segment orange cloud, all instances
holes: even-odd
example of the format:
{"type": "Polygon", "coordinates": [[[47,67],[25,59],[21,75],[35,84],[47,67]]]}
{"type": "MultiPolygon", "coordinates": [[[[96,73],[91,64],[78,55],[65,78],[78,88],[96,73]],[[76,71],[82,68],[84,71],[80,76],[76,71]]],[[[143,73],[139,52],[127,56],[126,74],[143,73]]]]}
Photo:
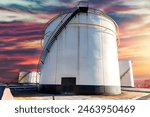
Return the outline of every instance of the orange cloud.
{"type": "Polygon", "coordinates": [[[123,24],[120,28],[121,29],[120,32],[121,43],[118,52],[119,50],[119,58],[122,59],[131,59],[133,62],[133,66],[134,74],[135,78],[141,78],[146,79],[150,78],[150,32],[150,25],[149,16],[144,16],[137,19],[134,20],[134,21],[123,24]],[[121,28],[122,27],[124,28],[121,28]]]}

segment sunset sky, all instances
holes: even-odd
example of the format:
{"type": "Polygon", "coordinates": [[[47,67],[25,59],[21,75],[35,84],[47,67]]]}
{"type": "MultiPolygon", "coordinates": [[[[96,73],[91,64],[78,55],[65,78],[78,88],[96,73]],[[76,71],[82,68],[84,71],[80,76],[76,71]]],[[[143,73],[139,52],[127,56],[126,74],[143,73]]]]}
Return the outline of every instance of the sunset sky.
{"type": "MultiPolygon", "coordinates": [[[[76,5],[79,0],[0,0],[0,80],[17,80],[19,71],[36,71],[37,67],[38,60],[41,52],[41,48],[40,41],[43,37],[43,30],[46,23],[53,17],[59,13],[63,11],[76,5]]],[[[119,59],[129,59],[133,61],[134,78],[146,79],[150,79],[150,4],[149,0],[89,0],[90,7],[98,9],[103,11],[115,20],[119,26],[120,32],[120,40],[121,42],[119,48],[119,59]]]]}

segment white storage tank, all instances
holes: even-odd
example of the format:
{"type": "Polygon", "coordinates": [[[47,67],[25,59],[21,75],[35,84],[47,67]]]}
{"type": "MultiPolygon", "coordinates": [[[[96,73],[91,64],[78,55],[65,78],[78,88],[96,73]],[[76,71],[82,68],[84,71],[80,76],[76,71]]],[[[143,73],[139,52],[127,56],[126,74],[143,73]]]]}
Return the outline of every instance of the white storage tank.
{"type": "Polygon", "coordinates": [[[19,76],[18,83],[27,83],[32,84],[39,83],[40,73],[34,72],[25,72],[23,71],[19,73],[19,76]]]}
{"type": "Polygon", "coordinates": [[[44,47],[41,60],[41,76],[39,84],[40,84],[40,88],[39,88],[41,92],[53,93],[74,94],[99,94],[112,95],[116,95],[121,93],[119,72],[119,68],[117,50],[117,25],[112,19],[102,12],[97,10],[91,9],[87,7],[78,7],[80,8],[74,9],[70,12],[59,15],[49,22],[45,30],[44,43],[44,47]]]}
{"type": "Polygon", "coordinates": [[[130,60],[120,60],[119,63],[120,72],[121,86],[124,87],[134,87],[134,80],[132,66],[132,61],[130,60]]]}

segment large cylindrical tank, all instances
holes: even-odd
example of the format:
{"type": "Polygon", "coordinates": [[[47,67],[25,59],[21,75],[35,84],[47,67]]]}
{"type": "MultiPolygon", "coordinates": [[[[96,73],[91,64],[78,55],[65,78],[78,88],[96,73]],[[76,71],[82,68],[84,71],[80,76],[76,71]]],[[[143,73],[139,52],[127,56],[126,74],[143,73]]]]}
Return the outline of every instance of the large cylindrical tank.
{"type": "MultiPolygon", "coordinates": [[[[101,94],[116,95],[121,93],[120,85],[119,68],[117,50],[117,38],[116,25],[114,21],[109,17],[103,13],[103,12],[91,9],[88,9],[88,13],[79,13],[70,21],[56,38],[57,38],[51,47],[44,61],[41,65],[41,76],[39,84],[40,84],[40,91],[45,92],[53,93],[88,94],[101,94]]],[[[48,25],[45,31],[44,42],[45,47],[50,37],[60,23],[66,16],[72,13],[65,13],[58,16],[51,21],[48,25]]]]}

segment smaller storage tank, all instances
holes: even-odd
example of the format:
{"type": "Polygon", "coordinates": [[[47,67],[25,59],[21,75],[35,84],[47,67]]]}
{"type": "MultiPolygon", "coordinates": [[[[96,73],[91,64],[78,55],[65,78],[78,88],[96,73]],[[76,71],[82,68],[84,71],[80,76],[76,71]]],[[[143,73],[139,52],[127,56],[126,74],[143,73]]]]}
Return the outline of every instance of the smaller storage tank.
{"type": "Polygon", "coordinates": [[[117,49],[117,26],[115,22],[108,16],[101,11],[100,11],[83,6],[79,6],[78,8],[73,9],[68,12],[59,15],[52,20],[47,26],[45,30],[44,43],[44,47],[41,60],[41,76],[39,84],[41,92],[65,94],[99,94],[112,95],[116,95],[121,93],[119,71],[119,67],[117,49]]]}
{"type": "Polygon", "coordinates": [[[134,79],[133,75],[132,64],[131,60],[120,60],[119,63],[120,72],[121,86],[128,87],[134,87],[134,79]]]}
{"type": "Polygon", "coordinates": [[[39,83],[40,74],[36,72],[20,72],[19,75],[18,83],[32,83],[30,84],[34,83],[32,84],[39,83]]]}

